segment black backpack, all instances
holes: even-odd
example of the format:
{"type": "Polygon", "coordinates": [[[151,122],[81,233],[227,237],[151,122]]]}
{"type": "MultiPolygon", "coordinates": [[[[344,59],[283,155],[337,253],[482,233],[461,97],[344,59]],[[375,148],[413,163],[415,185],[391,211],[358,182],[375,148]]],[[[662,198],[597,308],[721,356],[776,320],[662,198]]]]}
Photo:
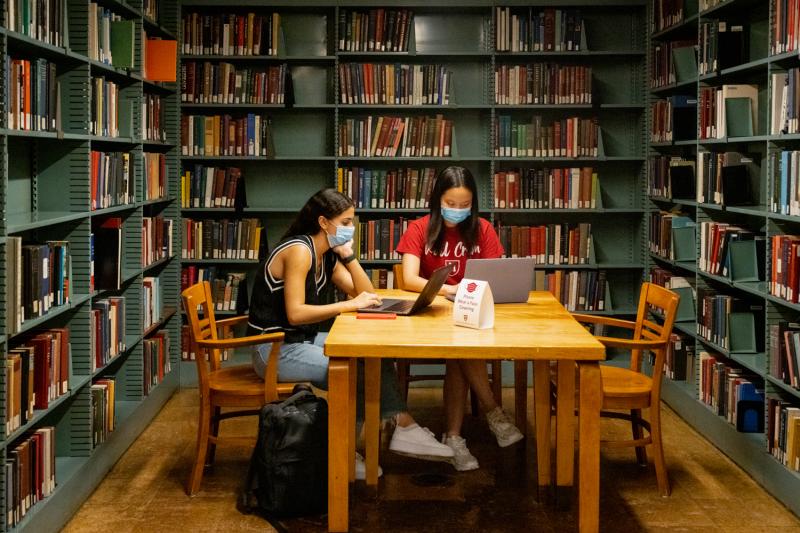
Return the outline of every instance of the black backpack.
{"type": "Polygon", "coordinates": [[[255,512],[267,518],[283,518],[324,514],[327,510],[328,436],[328,406],[326,400],[315,396],[308,385],[296,385],[290,398],[265,405],[260,412],[258,437],[252,456],[244,490],[239,501],[239,509],[244,513],[255,512]]]}

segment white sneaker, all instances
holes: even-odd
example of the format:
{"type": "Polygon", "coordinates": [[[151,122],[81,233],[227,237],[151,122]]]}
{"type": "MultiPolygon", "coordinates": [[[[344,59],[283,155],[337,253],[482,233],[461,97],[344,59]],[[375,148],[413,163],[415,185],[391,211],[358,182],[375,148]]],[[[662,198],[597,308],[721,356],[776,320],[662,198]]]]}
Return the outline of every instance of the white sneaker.
{"type": "Polygon", "coordinates": [[[454,451],[454,456],[451,463],[457,471],[468,471],[480,468],[476,458],[471,454],[466,445],[465,439],[460,436],[454,435],[448,436],[446,434],[442,442],[454,451]]]}
{"type": "MultiPolygon", "coordinates": [[[[362,481],[366,479],[366,469],[365,460],[363,456],[357,452],[355,454],[355,479],[358,480],[362,480],[362,481]]],[[[382,469],[379,464],[378,469],[378,477],[382,477],[383,473],[382,469]]]]}
{"type": "Polygon", "coordinates": [[[523,435],[511,421],[505,412],[498,406],[493,410],[486,414],[488,424],[492,432],[493,432],[500,447],[507,447],[523,439],[523,435]]]}
{"type": "Polygon", "coordinates": [[[396,427],[389,445],[389,450],[399,454],[427,460],[440,461],[450,461],[454,456],[453,450],[448,446],[437,441],[433,433],[429,430],[415,423],[407,427],[396,427]]]}

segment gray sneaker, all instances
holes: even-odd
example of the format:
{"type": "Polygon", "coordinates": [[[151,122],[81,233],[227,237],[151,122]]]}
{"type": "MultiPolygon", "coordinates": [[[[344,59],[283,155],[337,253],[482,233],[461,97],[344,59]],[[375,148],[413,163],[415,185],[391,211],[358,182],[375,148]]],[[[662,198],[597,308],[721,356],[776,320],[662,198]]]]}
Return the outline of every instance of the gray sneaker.
{"type": "Polygon", "coordinates": [[[523,439],[523,435],[511,421],[505,412],[498,406],[493,410],[486,414],[488,424],[492,432],[493,432],[500,447],[507,447],[523,439]]]}
{"type": "Polygon", "coordinates": [[[465,439],[456,435],[448,436],[443,437],[443,443],[448,446],[453,450],[454,456],[451,463],[457,471],[467,471],[474,470],[479,468],[479,464],[476,458],[471,454],[466,445],[465,439]]]}

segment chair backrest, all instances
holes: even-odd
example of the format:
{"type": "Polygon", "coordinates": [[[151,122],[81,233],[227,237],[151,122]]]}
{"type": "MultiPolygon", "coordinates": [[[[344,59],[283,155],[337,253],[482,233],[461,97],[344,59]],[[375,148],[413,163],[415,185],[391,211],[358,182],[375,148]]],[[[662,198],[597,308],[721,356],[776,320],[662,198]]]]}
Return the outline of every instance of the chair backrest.
{"type": "MultiPolygon", "coordinates": [[[[208,339],[218,340],[218,336],[210,284],[207,280],[186,288],[181,294],[184,307],[189,323],[190,333],[195,342],[208,339]]],[[[209,371],[214,371],[220,368],[221,352],[217,349],[198,349],[196,356],[196,361],[198,372],[198,378],[200,389],[207,388],[209,371]],[[205,360],[208,353],[208,361],[205,360]]]]}
{"type": "Polygon", "coordinates": [[[403,275],[403,269],[402,264],[394,264],[393,267],[393,271],[394,287],[392,288],[403,290],[405,285],[403,275]]]}
{"type": "MultiPolygon", "coordinates": [[[[639,340],[659,341],[661,343],[659,347],[653,350],[655,357],[653,368],[653,383],[655,396],[660,395],[660,383],[666,356],[666,351],[672,332],[680,296],[666,288],[646,282],[641,286],[636,325],[633,338],[639,340]],[[648,318],[648,312],[652,308],[663,318],[663,322],[659,323],[648,318]]],[[[630,369],[641,373],[642,350],[632,350],[630,369]]]]}

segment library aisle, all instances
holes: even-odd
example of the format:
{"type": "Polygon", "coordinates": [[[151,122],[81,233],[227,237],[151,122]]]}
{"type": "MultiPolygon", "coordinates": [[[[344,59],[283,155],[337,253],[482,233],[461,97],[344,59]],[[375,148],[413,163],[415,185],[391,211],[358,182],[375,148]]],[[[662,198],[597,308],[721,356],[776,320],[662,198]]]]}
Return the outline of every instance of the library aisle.
{"type": "MultiPolygon", "coordinates": [[[[467,418],[464,433],[481,465],[479,470],[458,474],[448,465],[416,461],[385,452],[380,458],[384,472],[377,502],[366,495],[360,482],[353,500],[351,530],[355,532],[396,531],[531,531],[575,531],[575,504],[570,511],[558,511],[554,505],[537,502],[533,439],[522,445],[499,450],[484,423],[467,418]],[[414,476],[427,473],[443,474],[447,482],[437,486],[419,487],[424,480],[414,476]]],[[[251,446],[225,445],[218,450],[216,467],[204,477],[202,490],[195,498],[187,498],[183,490],[193,452],[196,427],[196,391],[183,389],[172,398],[66,526],[64,533],[104,530],[119,533],[150,530],[167,531],[270,531],[264,519],[240,514],[235,507],[236,495],[247,467],[251,446]]],[[[652,464],[644,470],[636,465],[630,450],[603,450],[601,465],[601,530],[606,532],[667,531],[733,532],[800,532],[800,521],[710,443],[665,407],[664,412],[665,450],[674,492],[668,499],[658,495],[652,464]]],[[[416,417],[435,431],[441,430],[441,391],[434,389],[412,389],[409,403],[416,417]]],[[[287,521],[277,531],[326,532],[322,517],[287,521]]],[[[255,419],[231,421],[225,430],[228,435],[255,435],[255,419]]],[[[504,404],[513,405],[513,391],[506,388],[504,404]]],[[[603,421],[607,435],[616,429],[612,421],[603,421]]]]}

